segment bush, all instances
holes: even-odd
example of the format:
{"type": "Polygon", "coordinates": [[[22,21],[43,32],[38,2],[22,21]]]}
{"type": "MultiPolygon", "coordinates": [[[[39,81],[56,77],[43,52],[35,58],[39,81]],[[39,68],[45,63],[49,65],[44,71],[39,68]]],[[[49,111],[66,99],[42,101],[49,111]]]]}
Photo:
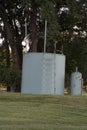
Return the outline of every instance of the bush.
{"type": "MultiPolygon", "coordinates": [[[[15,90],[13,91],[17,91],[17,87],[21,87],[20,86],[21,80],[21,70],[15,70],[11,68],[6,68],[2,67],[1,69],[0,67],[0,83],[3,84],[4,84],[11,89],[12,88],[15,90]]],[[[18,88],[18,89],[19,89],[20,88],[18,88]]]]}

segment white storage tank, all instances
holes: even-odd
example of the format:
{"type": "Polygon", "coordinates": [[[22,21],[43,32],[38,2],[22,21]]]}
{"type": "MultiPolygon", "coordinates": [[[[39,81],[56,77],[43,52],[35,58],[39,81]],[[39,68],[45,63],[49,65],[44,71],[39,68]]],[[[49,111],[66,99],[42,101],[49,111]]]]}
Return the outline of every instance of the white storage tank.
{"type": "Polygon", "coordinates": [[[21,92],[23,93],[40,94],[56,94],[63,95],[64,93],[64,89],[65,73],[65,56],[62,54],[45,53],[28,53],[23,55],[23,62],[22,79],[22,83],[21,92]]]}
{"type": "Polygon", "coordinates": [[[81,73],[76,71],[77,72],[73,72],[71,75],[71,95],[81,95],[82,93],[82,86],[83,82],[82,75],[81,73]]]}

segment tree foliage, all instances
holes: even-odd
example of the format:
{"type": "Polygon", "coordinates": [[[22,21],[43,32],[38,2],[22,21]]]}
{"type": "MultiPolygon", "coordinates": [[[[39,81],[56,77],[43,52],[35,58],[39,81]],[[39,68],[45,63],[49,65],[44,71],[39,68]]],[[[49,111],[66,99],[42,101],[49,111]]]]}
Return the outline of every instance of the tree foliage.
{"type": "Polygon", "coordinates": [[[24,27],[25,29],[25,19],[26,19],[29,37],[30,45],[30,51],[33,52],[38,52],[36,51],[42,52],[44,47],[43,43],[44,41],[44,24],[45,18],[47,21],[47,52],[54,52],[55,46],[56,44],[56,53],[60,53],[63,52],[66,56],[66,73],[67,77],[70,77],[70,75],[75,69],[77,65],[79,69],[83,74],[83,76],[86,84],[87,80],[86,79],[87,72],[86,65],[87,57],[86,59],[87,53],[87,1],[85,0],[71,0],[73,1],[67,0],[16,0],[0,0],[0,19],[4,24],[3,28],[0,25],[0,30],[3,37],[5,38],[3,46],[1,49],[0,56],[2,60],[0,63],[1,65],[4,64],[4,66],[13,69],[17,69],[17,70],[22,68],[22,61],[23,47],[21,43],[23,39],[25,36],[24,27]],[[9,45],[11,49],[11,53],[9,50],[9,45]]]}

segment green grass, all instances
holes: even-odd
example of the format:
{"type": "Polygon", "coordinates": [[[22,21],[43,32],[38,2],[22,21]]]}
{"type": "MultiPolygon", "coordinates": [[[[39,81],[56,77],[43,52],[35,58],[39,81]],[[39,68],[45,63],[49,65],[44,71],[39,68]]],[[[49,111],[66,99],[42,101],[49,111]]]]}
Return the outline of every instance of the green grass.
{"type": "Polygon", "coordinates": [[[12,93],[0,92],[0,130],[87,130],[87,96],[68,96],[70,95],[62,96],[44,95],[27,95],[16,93],[12,93]]]}

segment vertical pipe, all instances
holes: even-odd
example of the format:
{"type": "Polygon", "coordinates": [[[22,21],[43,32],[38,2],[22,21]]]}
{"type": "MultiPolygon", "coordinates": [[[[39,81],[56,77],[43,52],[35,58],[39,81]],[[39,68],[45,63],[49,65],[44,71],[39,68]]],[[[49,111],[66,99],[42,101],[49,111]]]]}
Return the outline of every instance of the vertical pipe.
{"type": "Polygon", "coordinates": [[[56,57],[55,58],[56,54],[56,43],[55,41],[54,48],[54,94],[56,94],[56,88],[55,84],[56,72],[56,59],[55,61],[56,57]]]}
{"type": "Polygon", "coordinates": [[[27,35],[27,18],[25,18],[25,38],[27,35]]]}
{"type": "Polygon", "coordinates": [[[62,44],[61,52],[63,55],[63,46],[62,44]]]}
{"type": "Polygon", "coordinates": [[[56,80],[55,82],[56,76],[56,51],[54,54],[54,69],[53,67],[54,71],[54,94],[56,94],[56,88],[55,84],[56,80]]]}
{"type": "Polygon", "coordinates": [[[54,52],[56,55],[56,43],[55,41],[54,48],[54,52]]]}
{"type": "Polygon", "coordinates": [[[76,72],[78,72],[78,67],[76,67],[76,72]]]}
{"type": "Polygon", "coordinates": [[[45,20],[45,26],[44,39],[44,54],[46,51],[46,38],[47,26],[47,20],[45,20]]]}
{"type": "Polygon", "coordinates": [[[83,77],[81,80],[81,96],[83,92],[83,77]]]}

